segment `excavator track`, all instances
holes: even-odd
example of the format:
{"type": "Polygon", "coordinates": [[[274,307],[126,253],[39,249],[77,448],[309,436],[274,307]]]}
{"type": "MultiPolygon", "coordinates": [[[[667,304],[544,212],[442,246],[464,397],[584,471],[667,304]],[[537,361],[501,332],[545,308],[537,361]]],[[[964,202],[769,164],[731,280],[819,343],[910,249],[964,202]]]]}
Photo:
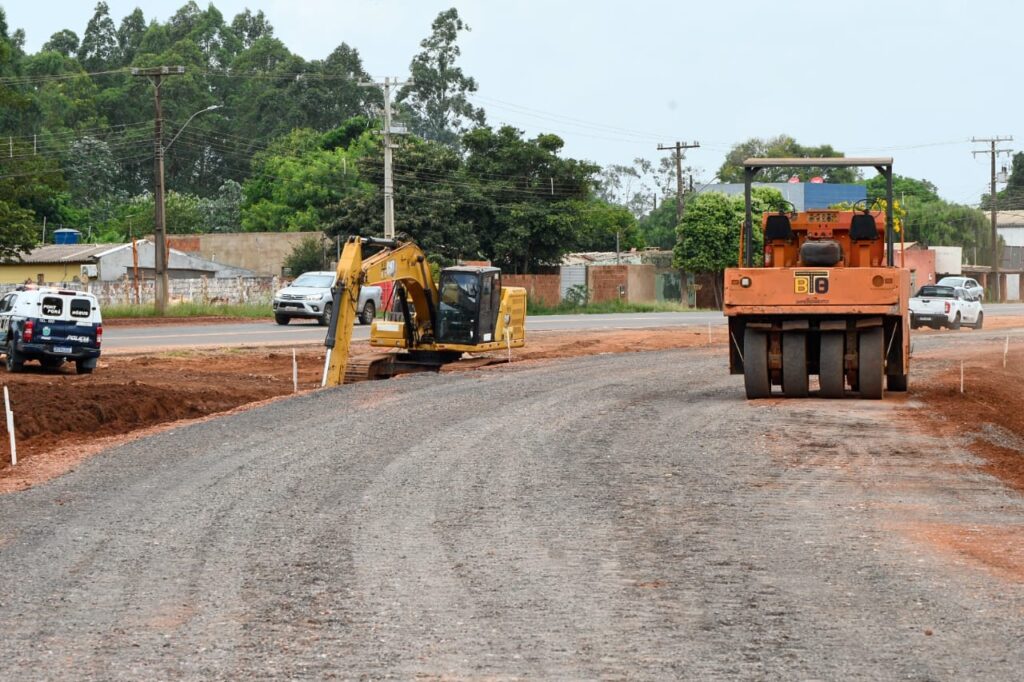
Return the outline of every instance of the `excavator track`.
{"type": "Polygon", "coordinates": [[[347,384],[366,381],[390,378],[394,374],[389,371],[392,366],[392,356],[388,354],[383,354],[352,357],[347,364],[343,383],[347,384]]]}

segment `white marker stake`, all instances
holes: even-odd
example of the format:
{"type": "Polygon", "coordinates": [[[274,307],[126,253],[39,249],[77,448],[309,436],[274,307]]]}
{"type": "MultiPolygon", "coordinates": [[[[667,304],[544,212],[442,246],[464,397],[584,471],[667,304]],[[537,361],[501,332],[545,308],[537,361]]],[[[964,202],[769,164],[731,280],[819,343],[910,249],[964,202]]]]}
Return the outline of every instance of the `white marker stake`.
{"type": "Polygon", "coordinates": [[[964,392],[964,363],[961,359],[960,368],[960,393],[963,394],[964,392]]]}
{"type": "Polygon", "coordinates": [[[1009,338],[1008,334],[1005,341],[1004,349],[1003,362],[1003,368],[1006,369],[1008,349],[1009,338]]]}
{"type": "Polygon", "coordinates": [[[11,465],[14,466],[17,464],[16,444],[15,436],[13,413],[10,407],[10,403],[8,387],[4,385],[4,394],[6,418],[6,423],[9,434],[11,454],[11,465]]]}
{"type": "Polygon", "coordinates": [[[298,380],[297,365],[296,352],[293,347],[293,392],[298,393],[298,380]]]}
{"type": "Polygon", "coordinates": [[[322,378],[321,387],[325,387],[327,378],[332,349],[328,348],[325,354],[325,360],[322,378]]]}

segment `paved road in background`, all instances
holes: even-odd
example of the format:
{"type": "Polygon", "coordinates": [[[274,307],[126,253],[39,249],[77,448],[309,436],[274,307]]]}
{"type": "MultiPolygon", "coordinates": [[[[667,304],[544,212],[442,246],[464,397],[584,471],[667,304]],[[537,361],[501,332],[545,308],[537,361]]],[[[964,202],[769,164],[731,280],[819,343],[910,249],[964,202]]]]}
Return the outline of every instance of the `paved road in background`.
{"type": "MultiPolygon", "coordinates": [[[[103,347],[105,351],[128,351],[144,348],[233,347],[251,345],[282,344],[323,344],[326,328],[313,323],[297,322],[281,327],[269,320],[237,323],[177,324],[156,326],[122,327],[116,324],[108,325],[104,331],[103,347]]],[[[527,319],[527,331],[566,331],[655,328],[709,324],[724,325],[726,321],[719,311],[687,313],[653,313],[586,315],[532,316],[527,319]]],[[[352,339],[364,340],[369,338],[369,326],[356,325],[352,339]]]]}
{"type": "MultiPolygon", "coordinates": [[[[237,347],[249,345],[303,345],[323,343],[326,329],[313,323],[297,322],[281,327],[270,320],[238,323],[178,324],[154,326],[126,327],[110,324],[104,329],[104,351],[130,352],[137,349],[152,348],[172,349],[198,347],[237,347]]],[[[725,325],[725,318],[719,310],[698,312],[531,316],[527,320],[527,331],[574,331],[620,329],[634,329],[715,325],[725,325]]],[[[985,311],[988,316],[1024,315],[1024,304],[987,305],[985,311]]],[[[354,340],[364,340],[369,338],[369,326],[356,325],[353,336],[354,340]]]]}
{"type": "Polygon", "coordinates": [[[218,419],[187,425],[107,451],[48,484],[0,498],[0,677],[12,679],[907,679],[912,680],[1019,679],[1024,667],[1024,587],[999,569],[1013,563],[1003,544],[1024,521],[1023,498],[978,468],[963,440],[915,430],[904,409],[915,400],[743,400],[742,378],[728,375],[724,353],[694,349],[588,357],[476,374],[426,374],[324,390],[218,419]],[[971,559],[992,556],[989,569],[971,559]]]}

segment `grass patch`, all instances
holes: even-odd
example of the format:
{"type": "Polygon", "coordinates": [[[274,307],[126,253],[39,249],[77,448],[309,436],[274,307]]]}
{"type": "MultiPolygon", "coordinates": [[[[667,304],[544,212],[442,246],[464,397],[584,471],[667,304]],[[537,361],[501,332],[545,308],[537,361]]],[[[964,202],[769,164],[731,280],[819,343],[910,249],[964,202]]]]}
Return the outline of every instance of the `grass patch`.
{"type": "Polygon", "coordinates": [[[564,301],[556,306],[548,306],[535,302],[528,302],[527,311],[529,315],[597,314],[620,313],[678,312],[695,312],[696,309],[686,307],[679,303],[671,302],[629,303],[621,301],[593,302],[580,305],[573,302],[564,301]]]}
{"type": "MultiPolygon", "coordinates": [[[[199,317],[223,317],[250,318],[255,319],[272,317],[272,312],[269,303],[251,304],[207,304],[191,302],[168,305],[162,317],[180,318],[199,317]]],[[[104,319],[128,319],[157,317],[155,306],[151,304],[142,305],[126,304],[103,306],[102,313],[104,319]]]]}

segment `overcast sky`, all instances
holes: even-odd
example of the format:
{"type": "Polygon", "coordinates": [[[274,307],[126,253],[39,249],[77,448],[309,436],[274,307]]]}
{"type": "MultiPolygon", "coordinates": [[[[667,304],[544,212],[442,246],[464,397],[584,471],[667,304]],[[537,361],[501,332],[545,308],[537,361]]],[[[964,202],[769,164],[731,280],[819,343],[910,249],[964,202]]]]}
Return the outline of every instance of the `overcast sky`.
{"type": "MultiPolygon", "coordinates": [[[[475,102],[486,109],[490,123],[510,123],[530,134],[554,131],[566,140],[566,154],[604,164],[630,162],[635,156],[658,158],[657,144],[697,140],[702,148],[689,152],[688,163],[704,170],[702,181],[710,180],[732,144],[750,137],[787,133],[804,145],[831,144],[848,155],[892,155],[897,173],[935,181],[946,200],[973,204],[988,187],[988,156],[972,156],[971,137],[1016,136],[1018,141],[1001,145],[1024,150],[1018,38],[1024,19],[1024,3],[992,0],[875,0],[843,2],[797,0],[692,2],[527,0],[220,0],[214,3],[228,21],[245,7],[264,10],[281,41],[306,59],[323,58],[343,41],[360,50],[366,70],[376,77],[403,76],[437,13],[454,5],[473,30],[460,38],[463,69],[480,83],[475,102]]],[[[90,0],[2,1],[10,27],[27,31],[27,51],[34,52],[56,31],[68,27],[81,36],[96,4],[90,0]]],[[[167,20],[184,0],[107,0],[116,24],[137,5],[143,7],[147,19],[167,20]]]]}

